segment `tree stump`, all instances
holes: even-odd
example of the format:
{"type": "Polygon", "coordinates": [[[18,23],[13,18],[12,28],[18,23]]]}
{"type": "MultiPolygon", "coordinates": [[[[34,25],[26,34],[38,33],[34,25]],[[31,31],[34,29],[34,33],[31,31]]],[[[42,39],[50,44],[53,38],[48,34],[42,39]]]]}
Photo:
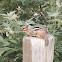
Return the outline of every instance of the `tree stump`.
{"type": "Polygon", "coordinates": [[[48,35],[48,37],[49,43],[47,47],[45,44],[45,40],[44,39],[40,39],[35,37],[24,36],[23,41],[23,62],[53,62],[54,52],[54,36],[50,35],[48,35]]]}

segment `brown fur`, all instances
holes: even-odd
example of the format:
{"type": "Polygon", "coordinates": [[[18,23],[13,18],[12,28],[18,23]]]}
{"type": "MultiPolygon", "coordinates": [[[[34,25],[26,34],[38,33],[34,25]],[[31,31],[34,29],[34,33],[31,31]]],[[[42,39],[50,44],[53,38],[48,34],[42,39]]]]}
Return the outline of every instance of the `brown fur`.
{"type": "Polygon", "coordinates": [[[21,30],[21,32],[24,32],[27,33],[30,36],[32,37],[32,36],[35,36],[39,38],[46,38],[47,37],[47,34],[44,28],[41,29],[41,28],[36,28],[32,26],[33,28],[31,28],[31,26],[28,25],[24,26],[25,29],[22,28],[21,30]],[[34,28],[34,29],[33,29],[34,28]]]}

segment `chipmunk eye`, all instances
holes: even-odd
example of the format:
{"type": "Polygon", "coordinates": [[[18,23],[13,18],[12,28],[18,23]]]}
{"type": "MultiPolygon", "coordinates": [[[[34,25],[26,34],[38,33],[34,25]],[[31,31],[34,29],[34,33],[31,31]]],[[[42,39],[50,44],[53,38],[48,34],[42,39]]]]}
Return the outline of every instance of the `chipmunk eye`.
{"type": "Polygon", "coordinates": [[[25,29],[24,27],[23,29],[25,29]]]}

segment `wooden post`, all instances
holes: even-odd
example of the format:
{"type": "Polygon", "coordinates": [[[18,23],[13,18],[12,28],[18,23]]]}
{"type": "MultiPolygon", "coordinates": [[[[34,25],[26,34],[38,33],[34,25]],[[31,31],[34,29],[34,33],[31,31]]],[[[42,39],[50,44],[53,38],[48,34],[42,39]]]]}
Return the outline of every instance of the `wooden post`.
{"type": "Polygon", "coordinates": [[[49,44],[47,47],[45,44],[45,40],[44,39],[40,39],[35,37],[24,36],[23,41],[23,62],[53,62],[54,52],[54,36],[50,35],[48,35],[49,37],[48,36],[49,44]]]}

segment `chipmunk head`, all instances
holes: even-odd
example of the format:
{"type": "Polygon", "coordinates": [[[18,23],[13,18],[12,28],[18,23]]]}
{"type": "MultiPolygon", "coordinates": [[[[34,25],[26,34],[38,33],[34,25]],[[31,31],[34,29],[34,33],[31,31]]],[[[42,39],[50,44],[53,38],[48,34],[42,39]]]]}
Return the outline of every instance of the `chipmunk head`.
{"type": "Polygon", "coordinates": [[[28,29],[29,25],[24,26],[21,30],[21,32],[25,32],[29,30],[28,29]]]}

